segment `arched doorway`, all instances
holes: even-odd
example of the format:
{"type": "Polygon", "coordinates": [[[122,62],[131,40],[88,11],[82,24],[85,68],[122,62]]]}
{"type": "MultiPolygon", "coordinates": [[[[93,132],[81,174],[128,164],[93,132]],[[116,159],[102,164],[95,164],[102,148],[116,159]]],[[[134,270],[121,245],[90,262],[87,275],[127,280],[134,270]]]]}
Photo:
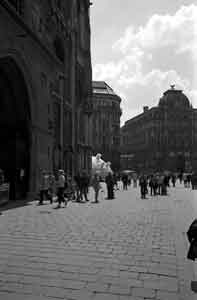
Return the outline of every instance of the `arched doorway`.
{"type": "Polygon", "coordinates": [[[0,142],[0,168],[4,170],[6,181],[10,182],[10,199],[20,199],[25,198],[29,188],[30,155],[30,120],[31,120],[28,94],[23,75],[19,68],[13,59],[9,57],[4,58],[0,58],[0,142]]]}

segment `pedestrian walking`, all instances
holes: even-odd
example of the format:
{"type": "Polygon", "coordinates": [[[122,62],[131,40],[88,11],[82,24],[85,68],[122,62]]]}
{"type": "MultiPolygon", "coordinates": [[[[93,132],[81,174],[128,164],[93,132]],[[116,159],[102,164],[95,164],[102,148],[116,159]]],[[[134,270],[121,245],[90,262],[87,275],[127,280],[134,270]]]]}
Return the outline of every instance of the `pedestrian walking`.
{"type": "Polygon", "coordinates": [[[139,183],[141,195],[141,199],[145,199],[146,198],[147,188],[147,180],[144,174],[142,174],[139,179],[139,183]]]}
{"type": "Polygon", "coordinates": [[[163,175],[162,188],[162,195],[167,195],[167,188],[169,184],[169,180],[167,175],[165,175],[164,177],[163,175]]]}
{"type": "Polygon", "coordinates": [[[52,171],[50,172],[49,173],[48,178],[49,182],[49,186],[48,193],[51,205],[53,202],[53,197],[55,196],[56,190],[56,182],[55,177],[52,171]]]}
{"type": "Polygon", "coordinates": [[[128,188],[128,175],[127,174],[123,174],[122,177],[123,186],[123,190],[127,190],[128,188]]]}
{"type": "Polygon", "coordinates": [[[158,185],[157,176],[155,175],[153,175],[152,183],[153,187],[153,195],[156,196],[157,194],[158,185]]]}
{"type": "Polygon", "coordinates": [[[48,200],[49,198],[48,190],[49,188],[49,176],[47,174],[46,170],[43,170],[41,175],[40,186],[40,199],[38,205],[43,205],[43,203],[44,199],[48,200]]]}
{"type": "Polygon", "coordinates": [[[66,183],[64,170],[61,170],[61,168],[58,172],[57,190],[58,201],[58,205],[57,208],[60,208],[61,207],[61,203],[64,202],[66,207],[67,203],[67,202],[64,197],[65,183],[66,183]]]}
{"type": "Polygon", "coordinates": [[[95,173],[92,179],[91,183],[95,193],[95,203],[96,203],[100,202],[98,201],[99,191],[101,188],[100,180],[100,176],[96,173],[95,173]]]}
{"type": "Polygon", "coordinates": [[[76,202],[80,202],[82,201],[81,194],[82,196],[81,189],[81,177],[80,172],[76,172],[78,173],[74,176],[74,178],[76,185],[76,202]]]}
{"type": "Polygon", "coordinates": [[[118,177],[114,172],[113,176],[114,184],[115,189],[116,187],[116,190],[119,190],[118,183],[118,177]]]}
{"type": "Polygon", "coordinates": [[[176,183],[176,175],[174,174],[172,174],[171,179],[173,187],[175,187],[176,183]]]}
{"type": "Polygon", "coordinates": [[[132,177],[133,179],[133,187],[136,188],[137,188],[137,175],[135,172],[132,177]]]}
{"type": "Polygon", "coordinates": [[[153,175],[151,175],[149,180],[150,194],[152,197],[154,195],[154,191],[153,180],[153,175]]]}
{"type": "Polygon", "coordinates": [[[82,201],[83,199],[83,195],[84,197],[86,202],[88,202],[89,201],[88,196],[87,197],[89,191],[89,187],[90,179],[88,175],[84,170],[80,179],[81,181],[81,187],[80,191],[81,195],[80,197],[82,201]]]}
{"type": "Polygon", "coordinates": [[[158,194],[161,195],[162,195],[162,188],[164,176],[161,174],[159,174],[158,179],[158,194]]]}

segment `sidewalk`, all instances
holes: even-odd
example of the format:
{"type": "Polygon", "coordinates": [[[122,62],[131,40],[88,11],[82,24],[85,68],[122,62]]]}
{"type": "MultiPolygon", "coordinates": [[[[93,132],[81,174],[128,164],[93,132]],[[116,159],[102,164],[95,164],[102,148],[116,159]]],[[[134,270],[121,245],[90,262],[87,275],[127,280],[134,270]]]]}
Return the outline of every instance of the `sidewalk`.
{"type": "Polygon", "coordinates": [[[190,290],[190,282],[193,277],[193,263],[186,260],[187,246],[185,231],[193,215],[193,193],[178,186],[176,189],[170,189],[169,196],[150,197],[146,200],[140,200],[139,190],[131,188],[127,191],[116,191],[116,200],[104,200],[103,195],[98,204],[88,203],[83,204],[69,203],[67,208],[56,210],[50,205],[36,206],[35,202],[23,207],[7,210],[3,210],[0,216],[0,300],[47,300],[51,299],[80,300],[146,300],[193,300],[195,295],[190,290]]]}

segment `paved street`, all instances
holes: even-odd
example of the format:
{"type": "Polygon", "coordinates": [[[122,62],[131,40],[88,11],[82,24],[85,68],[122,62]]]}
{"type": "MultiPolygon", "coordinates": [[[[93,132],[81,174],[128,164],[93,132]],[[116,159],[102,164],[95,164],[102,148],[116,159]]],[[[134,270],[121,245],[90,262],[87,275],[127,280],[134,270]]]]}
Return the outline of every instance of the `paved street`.
{"type": "Polygon", "coordinates": [[[89,203],[83,204],[69,203],[67,208],[56,209],[48,203],[38,207],[34,201],[25,206],[19,206],[11,209],[1,208],[0,223],[0,300],[48,300],[52,299],[93,300],[187,300],[196,299],[197,296],[190,291],[190,281],[194,278],[193,269],[194,263],[186,259],[188,244],[185,233],[193,218],[197,213],[197,192],[186,189],[179,185],[174,189],[170,187],[169,196],[148,197],[147,201],[140,199],[139,190],[131,188],[127,191],[117,191],[115,200],[104,200],[103,192],[98,204],[89,203]]]}

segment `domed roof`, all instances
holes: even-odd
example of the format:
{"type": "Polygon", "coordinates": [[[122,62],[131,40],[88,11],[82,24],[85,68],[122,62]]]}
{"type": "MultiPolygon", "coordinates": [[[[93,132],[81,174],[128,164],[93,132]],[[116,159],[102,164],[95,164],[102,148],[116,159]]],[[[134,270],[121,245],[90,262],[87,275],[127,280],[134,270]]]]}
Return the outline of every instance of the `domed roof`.
{"type": "Polygon", "coordinates": [[[159,106],[166,106],[171,108],[175,107],[182,108],[188,108],[190,107],[190,103],[188,98],[186,96],[182,91],[183,90],[178,90],[174,88],[174,84],[173,86],[172,84],[171,89],[170,89],[165,92],[164,93],[162,97],[159,102],[159,106]]]}

